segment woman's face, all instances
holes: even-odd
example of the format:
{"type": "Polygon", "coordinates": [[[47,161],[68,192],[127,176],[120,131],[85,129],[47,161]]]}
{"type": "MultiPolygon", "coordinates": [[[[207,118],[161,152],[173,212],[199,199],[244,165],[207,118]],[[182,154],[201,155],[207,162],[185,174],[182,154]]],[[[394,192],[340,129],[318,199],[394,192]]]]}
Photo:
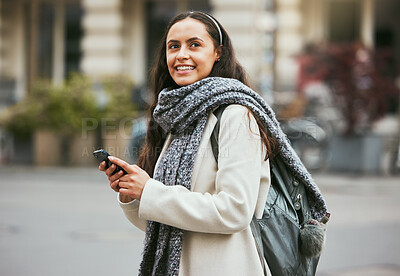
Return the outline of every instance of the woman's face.
{"type": "Polygon", "coordinates": [[[166,46],[166,53],[168,69],[171,76],[177,85],[182,86],[188,85],[209,76],[215,62],[220,56],[220,49],[215,49],[213,41],[208,33],[204,24],[197,20],[191,18],[187,18],[174,24],[170,29],[167,35],[166,46]]]}

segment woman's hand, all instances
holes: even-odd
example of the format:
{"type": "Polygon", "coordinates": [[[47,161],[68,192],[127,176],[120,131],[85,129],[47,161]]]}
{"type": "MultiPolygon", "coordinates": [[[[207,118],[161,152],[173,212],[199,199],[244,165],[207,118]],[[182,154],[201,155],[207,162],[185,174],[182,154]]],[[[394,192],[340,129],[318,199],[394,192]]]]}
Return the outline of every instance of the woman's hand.
{"type": "Polygon", "coordinates": [[[122,202],[128,202],[134,199],[140,200],[141,198],[142,192],[147,181],[150,177],[147,172],[142,169],[136,165],[131,165],[124,161],[118,158],[109,156],[109,160],[114,164],[109,167],[111,168],[105,169],[105,162],[102,162],[99,167],[99,170],[104,171],[108,177],[110,183],[110,187],[115,191],[120,193],[121,198],[120,198],[122,202]],[[124,169],[127,173],[126,175],[122,175],[122,171],[112,175],[116,167],[117,165],[124,169]]]}

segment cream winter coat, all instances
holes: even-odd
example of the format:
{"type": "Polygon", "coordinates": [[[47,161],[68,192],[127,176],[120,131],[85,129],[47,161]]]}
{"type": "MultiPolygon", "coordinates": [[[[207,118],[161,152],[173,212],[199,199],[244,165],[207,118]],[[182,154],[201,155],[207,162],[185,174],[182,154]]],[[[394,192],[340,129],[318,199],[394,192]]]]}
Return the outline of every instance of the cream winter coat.
{"type": "MultiPolygon", "coordinates": [[[[264,207],[270,182],[270,175],[269,162],[264,160],[265,150],[261,142],[257,125],[253,115],[249,121],[247,108],[240,105],[229,105],[222,114],[220,125],[218,167],[213,154],[210,139],[217,120],[213,113],[210,113],[195,161],[192,177],[191,191],[181,186],[167,186],[153,179],[149,179],[145,186],[140,202],[135,200],[129,203],[120,203],[124,213],[128,220],[142,230],[146,231],[146,221],[150,220],[174,226],[185,230],[183,240],[183,244],[179,275],[184,276],[218,276],[222,275],[239,276],[259,276],[263,275],[262,267],[249,224],[254,213],[260,218],[264,207]]],[[[170,144],[170,136],[167,137],[161,156],[170,144]]]]}

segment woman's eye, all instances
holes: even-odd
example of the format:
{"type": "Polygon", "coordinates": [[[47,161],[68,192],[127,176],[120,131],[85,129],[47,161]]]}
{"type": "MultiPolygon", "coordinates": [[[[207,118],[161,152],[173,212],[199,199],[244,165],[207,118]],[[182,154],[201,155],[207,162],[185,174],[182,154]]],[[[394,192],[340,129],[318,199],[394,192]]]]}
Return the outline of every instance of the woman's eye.
{"type": "Polygon", "coordinates": [[[171,49],[176,49],[180,47],[176,44],[171,44],[171,46],[170,44],[168,48],[171,49]]]}
{"type": "Polygon", "coordinates": [[[192,42],[190,46],[193,47],[198,47],[201,45],[197,42],[193,42],[193,44],[192,42]]]}

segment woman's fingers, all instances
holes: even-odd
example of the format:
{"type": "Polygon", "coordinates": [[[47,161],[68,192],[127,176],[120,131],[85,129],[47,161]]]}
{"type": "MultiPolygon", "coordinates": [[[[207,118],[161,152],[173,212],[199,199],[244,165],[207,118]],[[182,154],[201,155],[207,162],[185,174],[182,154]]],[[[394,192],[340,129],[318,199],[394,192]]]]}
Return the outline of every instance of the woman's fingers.
{"type": "Polygon", "coordinates": [[[107,162],[103,161],[99,164],[99,170],[101,171],[105,171],[106,169],[106,163],[107,162]]]}
{"type": "Polygon", "coordinates": [[[128,173],[134,172],[132,170],[132,166],[128,163],[125,161],[113,156],[108,156],[109,160],[115,164],[118,165],[128,173]]]}
{"type": "Polygon", "coordinates": [[[116,192],[118,192],[120,188],[119,183],[120,182],[118,178],[117,180],[116,180],[112,182],[111,181],[110,187],[116,192]]]}
{"type": "Polygon", "coordinates": [[[110,167],[106,169],[106,162],[101,162],[99,166],[100,170],[105,172],[110,182],[110,187],[116,192],[120,192],[121,195],[126,197],[130,199],[136,199],[140,200],[143,189],[147,181],[150,177],[145,171],[136,165],[130,165],[126,162],[118,158],[109,156],[108,158],[112,163],[110,167]],[[114,174],[114,172],[118,165],[127,172],[127,175],[124,175],[122,169],[114,174]]]}
{"type": "Polygon", "coordinates": [[[113,163],[109,168],[107,168],[105,172],[106,174],[109,178],[111,177],[113,172],[115,171],[116,167],[113,163]]]}
{"type": "Polygon", "coordinates": [[[106,170],[106,164],[103,160],[103,162],[101,162],[99,166],[99,170],[104,171],[108,178],[111,184],[111,182],[113,182],[123,175],[123,173],[122,171],[116,172],[118,173],[113,174],[116,168],[116,166],[117,165],[113,164],[108,168],[106,170]]]}
{"type": "Polygon", "coordinates": [[[112,182],[113,182],[118,179],[123,175],[123,171],[118,171],[118,172],[114,174],[109,176],[109,181],[112,182]]]}
{"type": "Polygon", "coordinates": [[[145,171],[134,165],[132,166],[132,170],[136,171],[136,172],[122,176],[119,180],[119,185],[121,189],[119,190],[120,194],[126,195],[138,200],[140,200],[143,192],[144,187],[146,183],[150,177],[149,176],[145,171]]]}

